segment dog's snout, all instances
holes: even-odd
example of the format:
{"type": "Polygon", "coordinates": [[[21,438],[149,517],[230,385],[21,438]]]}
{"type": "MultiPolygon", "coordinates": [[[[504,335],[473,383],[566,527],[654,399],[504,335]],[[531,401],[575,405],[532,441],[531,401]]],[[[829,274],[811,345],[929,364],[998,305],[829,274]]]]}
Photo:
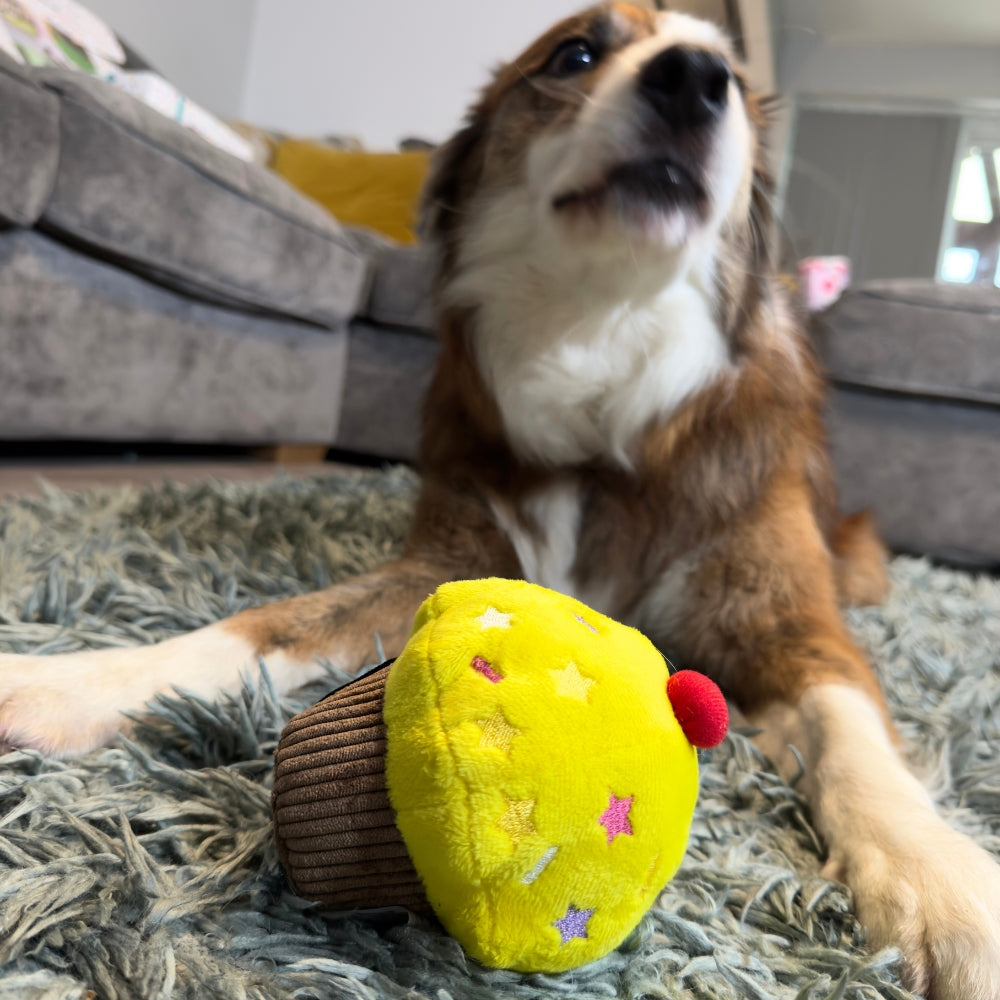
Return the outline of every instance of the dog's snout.
{"type": "Polygon", "coordinates": [[[703,50],[680,46],[671,46],[650,59],[641,70],[639,81],[639,90],[660,116],[675,128],[693,128],[705,125],[721,116],[726,107],[731,71],[726,61],[719,56],[703,50]]]}

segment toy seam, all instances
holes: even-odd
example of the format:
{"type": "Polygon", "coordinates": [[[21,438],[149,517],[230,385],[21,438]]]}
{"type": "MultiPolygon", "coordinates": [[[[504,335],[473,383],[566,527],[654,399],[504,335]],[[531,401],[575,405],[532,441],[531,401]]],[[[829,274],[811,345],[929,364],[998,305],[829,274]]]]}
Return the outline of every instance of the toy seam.
{"type": "MultiPolygon", "coordinates": [[[[472,812],[471,791],[459,768],[457,755],[452,743],[449,730],[444,724],[444,714],[441,702],[442,694],[441,687],[433,669],[428,669],[428,673],[435,692],[434,702],[437,715],[437,723],[452,764],[453,770],[458,783],[464,791],[465,805],[463,824],[468,840],[468,850],[481,888],[482,863],[477,854],[475,841],[471,834],[471,820],[472,812]]],[[[429,665],[431,664],[430,649],[433,641],[431,633],[436,633],[442,616],[436,615],[431,627],[426,630],[427,634],[422,660],[429,665]]],[[[486,926],[486,938],[493,933],[493,929],[489,924],[489,907],[481,907],[477,914],[486,926]]]]}

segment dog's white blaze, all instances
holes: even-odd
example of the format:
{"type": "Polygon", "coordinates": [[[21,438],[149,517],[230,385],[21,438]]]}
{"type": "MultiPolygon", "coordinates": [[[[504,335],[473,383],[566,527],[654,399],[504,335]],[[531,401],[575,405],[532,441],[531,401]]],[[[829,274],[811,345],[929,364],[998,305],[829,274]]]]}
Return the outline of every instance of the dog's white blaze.
{"type": "Polygon", "coordinates": [[[513,511],[508,507],[497,503],[492,506],[498,523],[511,542],[519,559],[525,579],[565,594],[575,594],[573,571],[576,556],[581,514],[579,493],[574,484],[566,481],[538,491],[526,500],[519,511],[513,511]]]}
{"type": "Polygon", "coordinates": [[[823,873],[848,882],[855,893],[858,912],[876,946],[892,943],[901,946],[918,975],[932,974],[938,996],[990,1000],[1000,996],[1000,919],[1000,869],[993,858],[969,838],[949,827],[936,811],[924,787],[907,768],[889,739],[879,710],[866,694],[847,685],[823,684],[807,689],[796,707],[782,706],[751,716],[750,721],[765,730],[757,740],[787,774],[798,767],[787,747],[795,746],[803,760],[802,788],[813,805],[815,820],[829,847],[829,861],[823,873]]]}
{"type": "Polygon", "coordinates": [[[684,629],[684,619],[685,593],[690,575],[699,564],[701,552],[695,551],[673,561],[662,574],[659,579],[644,595],[640,601],[635,616],[635,625],[659,644],[667,647],[684,629]]]}
{"type": "Polygon", "coordinates": [[[610,454],[627,466],[631,441],[652,421],[669,417],[685,400],[719,376],[729,365],[726,343],[711,313],[710,304],[697,289],[688,284],[670,287],[652,303],[633,309],[626,306],[607,314],[601,326],[586,332],[579,342],[574,337],[554,344],[550,350],[535,358],[515,358],[511,352],[497,359],[495,386],[512,436],[528,454],[554,461],[574,461],[610,454]]]}
{"type": "Polygon", "coordinates": [[[730,368],[726,343],[712,315],[709,301],[693,283],[671,285],[651,301],[636,306],[595,303],[584,289],[579,292],[577,316],[567,317],[563,302],[548,310],[550,299],[525,304],[532,314],[530,338],[522,335],[528,319],[510,306],[484,304],[474,342],[478,357],[499,407],[512,444],[520,455],[553,463],[576,462],[599,456],[614,456],[622,465],[629,465],[629,449],[637,434],[652,421],[669,417],[684,401],[730,368]]]}

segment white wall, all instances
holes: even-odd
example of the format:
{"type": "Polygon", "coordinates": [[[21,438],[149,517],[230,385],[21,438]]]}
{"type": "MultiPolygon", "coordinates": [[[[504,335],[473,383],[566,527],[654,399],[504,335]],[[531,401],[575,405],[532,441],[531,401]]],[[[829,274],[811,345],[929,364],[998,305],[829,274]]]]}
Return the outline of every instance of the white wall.
{"type": "Polygon", "coordinates": [[[585,6],[588,0],[501,0],[492,4],[470,0],[169,0],[87,0],[89,6],[188,96],[222,117],[238,118],[298,135],[342,134],[360,137],[369,148],[395,148],[402,137],[417,136],[439,142],[450,134],[494,66],[512,57],[552,22],[585,6]]]}
{"type": "Polygon", "coordinates": [[[553,21],[582,7],[581,0],[500,0],[490,3],[460,0],[257,0],[257,16],[250,46],[249,67],[240,111],[245,120],[303,135],[333,133],[357,136],[371,149],[394,148],[402,138],[412,135],[439,142],[455,129],[463,113],[495,64],[512,57],[553,21]]]}
{"type": "Polygon", "coordinates": [[[832,43],[802,38],[784,48],[778,67],[780,88],[787,93],[811,94],[891,100],[942,101],[959,104],[995,100],[1000,94],[1000,52],[983,47],[954,45],[944,46],[883,46],[832,43]]]}
{"type": "Polygon", "coordinates": [[[247,73],[252,29],[258,0],[85,0],[87,6],[105,21],[134,48],[191,99],[224,118],[239,116],[247,73]]]}
{"type": "MultiPolygon", "coordinates": [[[[899,100],[963,104],[994,100],[1000,97],[1000,50],[993,35],[984,38],[984,44],[967,43],[976,23],[971,17],[978,9],[965,0],[953,10],[939,0],[931,0],[937,6],[949,9],[949,16],[958,21],[965,14],[971,19],[954,25],[935,45],[927,42],[928,30],[923,20],[908,29],[905,20],[899,23],[899,40],[889,44],[884,36],[884,17],[873,17],[868,25],[858,23],[850,33],[842,22],[844,11],[833,17],[827,0],[774,0],[774,18],[779,37],[777,65],[779,90],[790,95],[807,94],[886,101],[899,100]]],[[[878,7],[876,0],[870,0],[869,7],[878,7]]]]}
{"type": "MultiPolygon", "coordinates": [[[[874,0],[838,0],[817,4],[821,27],[826,37],[839,43],[884,44],[997,46],[1000,42],[1000,21],[996,0],[874,0]]],[[[800,6],[817,0],[796,0],[800,6]]]]}
{"type": "MultiPolygon", "coordinates": [[[[370,148],[395,148],[401,138],[414,136],[440,142],[454,130],[472,99],[498,63],[511,58],[552,22],[587,5],[586,0],[314,0],[91,0],[87,4],[192,99],[218,114],[301,135],[341,134],[359,137],[370,148]]],[[[670,6],[724,20],[725,0],[674,0],[670,6]]],[[[767,0],[740,0],[761,5],[767,0]]]]}

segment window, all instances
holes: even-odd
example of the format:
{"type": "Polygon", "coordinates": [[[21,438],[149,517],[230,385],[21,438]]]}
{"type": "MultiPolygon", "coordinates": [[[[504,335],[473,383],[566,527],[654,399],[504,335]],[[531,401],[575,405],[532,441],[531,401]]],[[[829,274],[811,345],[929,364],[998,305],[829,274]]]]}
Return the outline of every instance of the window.
{"type": "Polygon", "coordinates": [[[978,271],[979,251],[969,247],[949,247],[944,253],[940,270],[940,277],[945,281],[955,283],[971,283],[975,281],[978,271]]]}
{"type": "Polygon", "coordinates": [[[985,130],[980,123],[968,129],[968,137],[974,141],[966,141],[956,165],[953,187],[954,192],[945,225],[938,270],[938,280],[956,283],[1000,286],[1000,125],[985,130]]]}
{"type": "MultiPolygon", "coordinates": [[[[973,150],[960,163],[959,173],[952,210],[952,216],[956,221],[984,224],[990,223],[993,218],[993,213],[985,158],[979,150],[973,150]]],[[[1000,156],[1000,150],[994,150],[994,161],[1000,156]]]]}

